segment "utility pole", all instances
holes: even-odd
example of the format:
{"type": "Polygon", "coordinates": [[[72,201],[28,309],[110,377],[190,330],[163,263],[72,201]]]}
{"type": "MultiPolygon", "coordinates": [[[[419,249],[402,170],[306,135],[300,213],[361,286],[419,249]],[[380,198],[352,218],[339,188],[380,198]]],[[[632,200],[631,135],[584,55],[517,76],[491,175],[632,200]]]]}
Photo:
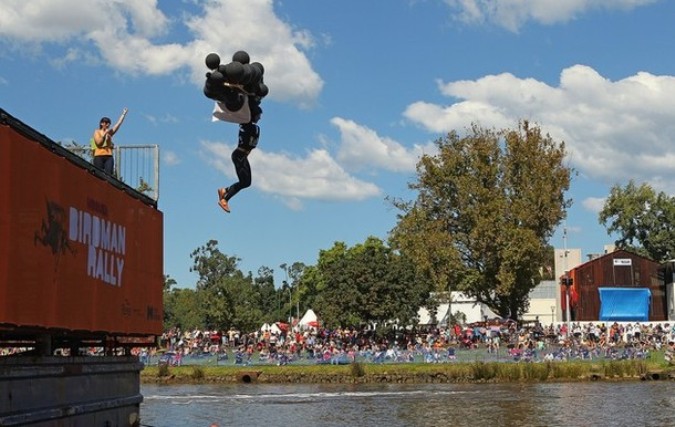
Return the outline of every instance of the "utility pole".
{"type": "Polygon", "coordinates": [[[571,336],[571,324],[570,319],[571,315],[570,304],[570,282],[567,257],[568,257],[567,242],[567,228],[565,222],[563,233],[563,244],[564,250],[563,257],[563,263],[565,286],[566,310],[567,332],[567,337],[571,336]]]}

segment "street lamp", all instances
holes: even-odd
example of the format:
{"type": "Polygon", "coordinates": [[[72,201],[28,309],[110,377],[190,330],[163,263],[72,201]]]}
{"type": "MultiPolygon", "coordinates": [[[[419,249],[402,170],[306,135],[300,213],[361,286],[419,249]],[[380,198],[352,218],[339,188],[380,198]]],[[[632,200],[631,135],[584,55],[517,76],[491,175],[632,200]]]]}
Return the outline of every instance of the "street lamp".
{"type": "Polygon", "coordinates": [[[551,308],[552,318],[551,324],[553,325],[555,321],[554,319],[554,315],[556,306],[554,305],[553,305],[549,308],[551,308]]]}
{"type": "Polygon", "coordinates": [[[292,307],[293,309],[292,302],[292,290],[290,287],[286,287],[288,282],[284,281],[283,284],[289,294],[289,314],[288,321],[289,325],[292,324],[292,307]]]}

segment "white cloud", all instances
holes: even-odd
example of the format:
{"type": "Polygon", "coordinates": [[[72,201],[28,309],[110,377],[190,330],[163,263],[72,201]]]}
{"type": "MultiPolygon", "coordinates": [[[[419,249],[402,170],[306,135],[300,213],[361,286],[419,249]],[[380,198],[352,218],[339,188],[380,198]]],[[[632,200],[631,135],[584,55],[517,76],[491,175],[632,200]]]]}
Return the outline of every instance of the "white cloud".
{"type": "Polygon", "coordinates": [[[312,35],[281,20],[274,13],[272,0],[212,0],[200,3],[201,15],[191,15],[185,12],[177,16],[167,17],[158,7],[157,0],[138,0],[131,2],[96,0],[3,0],[0,4],[0,38],[11,41],[17,52],[29,50],[32,56],[45,44],[69,44],[69,48],[62,58],[49,58],[52,63],[60,67],[79,58],[87,58],[89,63],[93,51],[105,64],[122,72],[138,75],[167,75],[187,70],[193,84],[203,85],[205,70],[204,57],[211,52],[218,52],[227,63],[235,51],[243,49],[249,52],[252,61],[262,63],[266,69],[265,82],[270,88],[270,98],[295,102],[303,106],[312,105],[323,86],[323,81],[313,69],[304,52],[312,48],[314,41],[312,35]],[[182,43],[164,43],[162,37],[167,34],[171,26],[185,26],[193,38],[182,43]]]}
{"type": "Polygon", "coordinates": [[[434,133],[463,129],[475,122],[487,127],[514,127],[520,119],[527,119],[539,125],[556,140],[565,141],[574,167],[587,176],[598,178],[611,185],[625,181],[629,177],[641,181],[649,182],[656,188],[671,192],[675,185],[675,143],[675,76],[659,76],[644,72],[616,81],[606,79],[590,67],[577,64],[562,71],[559,86],[554,87],[533,79],[522,79],[507,73],[485,77],[472,81],[460,81],[440,84],[441,92],[460,101],[448,106],[419,102],[410,105],[403,115],[434,133]]]}
{"type": "MultiPolygon", "coordinates": [[[[296,157],[283,153],[271,153],[261,149],[254,150],[249,159],[253,174],[252,186],[262,191],[280,197],[289,208],[296,210],[302,209],[302,200],[343,200],[356,201],[382,196],[382,191],[378,186],[370,182],[360,179],[348,172],[382,170],[397,172],[414,172],[417,161],[422,154],[431,154],[437,150],[434,144],[414,145],[410,150],[392,139],[379,136],[374,131],[349,120],[337,117],[330,122],[341,131],[335,159],[328,148],[331,144],[323,141],[324,148],[314,149],[308,152],[305,157],[296,157]]],[[[236,179],[235,171],[230,158],[233,145],[205,140],[202,144],[204,160],[232,180],[236,179]]]]}
{"type": "Polygon", "coordinates": [[[179,157],[175,152],[171,151],[167,151],[163,152],[163,160],[165,164],[169,166],[173,166],[179,164],[181,160],[180,159],[179,157]]]}
{"type": "Polygon", "coordinates": [[[186,24],[197,37],[193,44],[193,52],[197,52],[200,67],[195,70],[193,80],[202,81],[204,72],[203,65],[206,53],[211,52],[219,53],[223,62],[229,61],[231,53],[244,48],[249,54],[252,62],[261,62],[265,68],[265,81],[270,88],[270,97],[281,99],[293,98],[303,105],[311,105],[323,86],[323,82],[311,66],[303,51],[312,48],[315,42],[311,34],[303,30],[297,30],[274,15],[273,0],[249,0],[245,2],[238,0],[221,0],[208,2],[205,7],[204,15],[191,18],[186,24]]]}
{"type": "MultiPolygon", "coordinates": [[[[33,0],[29,2],[21,0],[6,0],[0,3],[0,36],[14,41],[15,45],[70,42],[80,39],[82,46],[92,41],[100,47],[102,55],[107,55],[108,48],[122,44],[134,37],[147,38],[164,34],[168,28],[169,20],[157,7],[157,0],[137,0],[133,2],[112,2],[104,0],[91,0],[84,2],[77,0],[33,0]]],[[[127,50],[127,56],[133,57],[137,55],[129,55],[127,50]]]]}
{"type": "Polygon", "coordinates": [[[587,210],[593,213],[597,214],[601,211],[604,206],[605,198],[589,197],[582,201],[582,206],[587,210]]]}
{"type": "Polygon", "coordinates": [[[597,9],[615,9],[628,10],[653,3],[659,0],[445,0],[446,4],[450,7],[457,19],[466,23],[479,24],[488,23],[498,25],[516,33],[527,21],[533,21],[546,25],[566,22],[573,19],[582,14],[597,9]]]}
{"type": "Polygon", "coordinates": [[[153,115],[154,114],[143,113],[142,115],[151,123],[156,126],[161,124],[174,123],[179,123],[179,118],[171,114],[167,113],[160,117],[153,115]]]}
{"type": "Polygon", "coordinates": [[[341,141],[337,157],[340,162],[353,170],[358,170],[366,168],[375,168],[397,172],[413,172],[420,157],[424,154],[430,154],[436,151],[436,147],[432,142],[423,146],[415,145],[412,149],[408,149],[404,146],[390,138],[380,136],[374,131],[358,124],[353,121],[335,117],[330,122],[339,129],[341,136],[341,141]]]}
{"type": "MultiPolygon", "coordinates": [[[[249,155],[252,171],[252,186],[264,192],[281,196],[288,200],[288,205],[296,209],[300,209],[300,201],[309,199],[320,200],[363,200],[381,195],[381,190],[374,184],[357,179],[346,172],[331,156],[326,150],[320,149],[311,150],[304,159],[283,154],[271,153],[257,148],[249,155]]],[[[201,144],[205,152],[204,158],[211,165],[231,179],[236,179],[235,171],[230,158],[233,146],[211,141],[203,141],[201,144]]]]}

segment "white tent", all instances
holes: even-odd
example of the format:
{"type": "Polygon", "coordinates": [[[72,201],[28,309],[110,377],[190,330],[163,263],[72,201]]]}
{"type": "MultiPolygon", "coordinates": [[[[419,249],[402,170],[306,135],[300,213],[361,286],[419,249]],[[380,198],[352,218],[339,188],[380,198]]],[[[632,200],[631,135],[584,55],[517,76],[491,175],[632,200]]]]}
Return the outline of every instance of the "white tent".
{"type": "MultiPolygon", "coordinates": [[[[452,292],[452,304],[442,303],[438,306],[435,320],[437,325],[446,325],[449,314],[463,313],[466,318],[466,324],[482,321],[486,315],[489,319],[498,316],[485,305],[480,303],[460,292],[452,292]],[[447,312],[451,309],[452,313],[447,312]]],[[[433,324],[429,311],[424,306],[418,310],[419,324],[424,325],[433,324]]]]}
{"type": "Polygon", "coordinates": [[[317,326],[318,318],[314,311],[312,309],[308,309],[298,323],[299,326],[302,327],[313,326],[317,326]]]}
{"type": "Polygon", "coordinates": [[[265,332],[265,331],[269,331],[270,329],[270,325],[268,323],[264,323],[260,329],[260,331],[265,332]]]}
{"type": "Polygon", "coordinates": [[[442,321],[446,319],[448,309],[449,305],[446,303],[442,304],[439,304],[435,318],[436,319],[431,319],[431,314],[426,307],[422,307],[418,309],[419,325],[442,324],[442,321]]]}

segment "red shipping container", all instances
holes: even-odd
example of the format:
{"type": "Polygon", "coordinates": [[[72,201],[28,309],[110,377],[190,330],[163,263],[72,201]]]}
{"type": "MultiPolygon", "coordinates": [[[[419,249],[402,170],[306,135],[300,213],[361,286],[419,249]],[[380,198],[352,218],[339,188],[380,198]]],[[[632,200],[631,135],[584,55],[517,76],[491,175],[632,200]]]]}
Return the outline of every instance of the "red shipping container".
{"type": "Polygon", "coordinates": [[[163,286],[163,215],[150,199],[116,180],[106,177],[86,162],[0,110],[0,234],[0,324],[15,327],[57,329],[69,331],[104,332],[113,335],[160,335],[163,328],[162,294],[163,286]]]}

